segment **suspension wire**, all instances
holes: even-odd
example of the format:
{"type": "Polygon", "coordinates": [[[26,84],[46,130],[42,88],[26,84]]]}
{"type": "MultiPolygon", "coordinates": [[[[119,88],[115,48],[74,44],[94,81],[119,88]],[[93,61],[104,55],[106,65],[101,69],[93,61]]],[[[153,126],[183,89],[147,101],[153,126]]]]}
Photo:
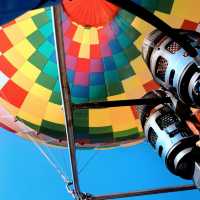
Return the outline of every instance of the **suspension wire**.
{"type": "Polygon", "coordinates": [[[90,157],[83,165],[78,172],[79,175],[83,172],[92,161],[92,159],[93,161],[95,157],[96,157],[100,150],[98,151],[99,150],[95,150],[95,151],[90,157]]]}
{"type": "MultiPolygon", "coordinates": [[[[28,129],[21,132],[23,133],[28,137],[43,156],[44,156],[51,166],[55,169],[57,173],[66,185],[66,189],[68,193],[72,195],[74,198],[75,200],[76,198],[73,187],[71,186],[73,186],[73,182],[71,181],[69,177],[68,177],[64,174],[63,169],[60,169],[62,168],[57,166],[60,165],[56,159],[55,158],[54,156],[55,161],[59,164],[58,165],[54,162],[42,148],[37,142],[35,138],[29,134],[29,130],[28,129]]],[[[1,91],[0,90],[1,95],[5,98],[4,99],[8,100],[7,96],[1,91]]],[[[49,148],[50,147],[46,146],[49,151],[50,152],[49,148]]],[[[16,122],[16,126],[18,126],[20,128],[18,124],[16,122]]],[[[52,152],[51,155],[53,155],[52,152]]],[[[45,142],[44,143],[45,145],[45,142]]]]}
{"type": "Polygon", "coordinates": [[[67,159],[66,153],[67,149],[68,148],[64,147],[61,152],[60,150],[59,153],[60,160],[63,164],[63,171],[66,172],[67,172],[67,163],[69,163],[67,159]],[[65,150],[64,155],[63,154],[63,150],[64,152],[65,150]]]}
{"type": "MultiPolygon", "coordinates": [[[[65,172],[67,171],[65,170],[64,170],[66,163],[64,162],[60,162],[62,161],[58,158],[60,157],[61,157],[60,153],[59,151],[59,157],[58,156],[58,155],[55,154],[55,156],[51,149],[52,148],[47,145],[46,146],[46,151],[47,155],[53,159],[51,160],[54,160],[56,165],[59,166],[59,167],[63,174],[66,174],[65,172]]],[[[64,157],[62,154],[62,158],[64,157]]]]}
{"type": "Polygon", "coordinates": [[[61,169],[56,165],[56,164],[48,155],[36,141],[30,134],[26,134],[28,138],[32,141],[35,146],[46,159],[49,163],[56,171],[60,176],[61,178],[64,182],[68,181],[70,182],[65,176],[61,169]]]}
{"type": "Polygon", "coordinates": [[[60,177],[66,185],[66,189],[69,194],[75,199],[77,198],[73,188],[73,183],[70,179],[69,177],[66,177],[62,170],[56,165],[56,164],[48,155],[42,148],[35,140],[30,134],[26,134],[40,152],[46,159],[49,163],[56,171],[60,177]]]}
{"type": "Polygon", "coordinates": [[[141,190],[128,192],[124,193],[120,193],[108,194],[96,196],[89,198],[89,200],[103,200],[123,198],[132,197],[142,196],[158,194],[167,193],[183,191],[191,190],[195,190],[197,189],[194,184],[193,186],[192,184],[190,185],[183,185],[179,186],[165,187],[160,188],[152,189],[141,190]]]}

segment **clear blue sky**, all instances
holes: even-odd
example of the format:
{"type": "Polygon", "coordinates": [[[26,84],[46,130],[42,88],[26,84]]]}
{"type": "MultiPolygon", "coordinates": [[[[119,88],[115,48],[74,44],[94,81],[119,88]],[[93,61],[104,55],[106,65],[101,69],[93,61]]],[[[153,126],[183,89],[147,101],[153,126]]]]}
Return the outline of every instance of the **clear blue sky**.
{"type": "MultiPolygon", "coordinates": [[[[95,157],[80,174],[80,182],[82,190],[88,192],[95,194],[100,194],[112,192],[120,192],[138,189],[185,184],[190,183],[189,181],[185,181],[170,174],[166,169],[161,159],[156,154],[148,144],[145,142],[134,147],[124,148],[119,148],[111,150],[98,151],[95,157]]],[[[60,178],[54,170],[31,142],[26,141],[12,134],[0,129],[0,200],[69,200],[72,198],[66,193],[64,185],[60,178]]],[[[132,198],[127,199],[145,200],[148,199],[155,200],[159,199],[166,200],[171,200],[182,199],[180,200],[196,199],[200,197],[200,193],[197,191],[189,191],[183,192],[132,198]]],[[[83,151],[78,151],[79,168],[82,168],[89,158],[94,155],[94,151],[90,150],[83,151]]],[[[52,150],[60,162],[66,162],[66,168],[67,174],[70,174],[69,167],[67,163],[67,156],[65,159],[66,151],[53,149],[52,150]]]]}

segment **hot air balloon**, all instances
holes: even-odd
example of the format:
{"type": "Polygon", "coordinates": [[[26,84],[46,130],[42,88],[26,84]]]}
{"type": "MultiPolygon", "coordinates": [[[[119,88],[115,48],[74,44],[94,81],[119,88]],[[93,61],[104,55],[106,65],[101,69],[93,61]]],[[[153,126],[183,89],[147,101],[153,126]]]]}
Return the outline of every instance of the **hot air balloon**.
{"type": "MultiPolygon", "coordinates": [[[[63,32],[66,60],[66,65],[71,93],[71,98],[73,103],[77,103],[141,98],[147,91],[159,87],[153,81],[150,73],[141,58],[140,53],[140,47],[145,34],[154,28],[146,24],[137,17],[130,13],[106,1],[100,0],[96,1],[66,0],[63,3],[63,32]]],[[[57,68],[57,63],[54,36],[54,29],[52,22],[51,9],[45,9],[32,11],[1,27],[1,65],[1,124],[8,129],[21,135],[28,132],[34,133],[36,137],[44,141],[61,145],[65,145],[65,136],[64,115],[62,110],[60,90],[57,68]]],[[[91,109],[77,110],[73,113],[75,134],[76,142],[81,146],[88,147],[107,146],[114,146],[120,144],[141,141],[143,134],[135,107],[130,107],[126,107],[99,109],[91,109]]],[[[191,14],[184,15],[185,20],[179,12],[179,1],[171,1],[165,2],[159,1],[152,4],[143,1],[139,3],[176,27],[189,28],[198,29],[198,23],[189,22],[188,19],[193,19],[197,22],[199,17],[194,16],[191,18],[191,14]]]]}
{"type": "MultiPolygon", "coordinates": [[[[158,88],[141,56],[141,47],[145,36],[155,28],[146,23],[135,15],[105,0],[62,0],[62,25],[65,59],[71,102],[75,105],[103,101],[107,102],[112,101],[139,99],[147,92],[158,88]]],[[[62,102],[60,79],[58,68],[59,62],[57,48],[56,32],[53,18],[55,14],[50,7],[31,11],[0,27],[0,52],[0,126],[22,137],[29,139],[28,134],[38,142],[58,146],[66,146],[66,131],[64,115],[65,107],[62,102]]],[[[144,135],[136,107],[134,105],[95,109],[86,108],[73,110],[73,123],[74,137],[76,145],[83,148],[95,148],[135,144],[143,141],[144,135]]],[[[200,16],[196,15],[191,2],[176,0],[164,1],[160,0],[150,1],[135,1],[138,5],[142,6],[175,28],[191,29],[198,31],[199,27],[200,16]]],[[[200,4],[194,0],[195,4],[200,4]]]]}

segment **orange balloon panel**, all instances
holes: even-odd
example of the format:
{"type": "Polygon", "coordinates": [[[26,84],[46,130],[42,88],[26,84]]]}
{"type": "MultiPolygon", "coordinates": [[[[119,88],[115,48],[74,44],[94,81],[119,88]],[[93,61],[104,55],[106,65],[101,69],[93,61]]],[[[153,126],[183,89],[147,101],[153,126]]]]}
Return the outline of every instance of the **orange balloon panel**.
{"type": "Polygon", "coordinates": [[[84,26],[92,26],[96,27],[105,25],[106,24],[115,17],[119,9],[119,8],[105,0],[72,0],[74,1],[68,0],[63,0],[64,9],[71,20],[76,22],[84,26]]]}

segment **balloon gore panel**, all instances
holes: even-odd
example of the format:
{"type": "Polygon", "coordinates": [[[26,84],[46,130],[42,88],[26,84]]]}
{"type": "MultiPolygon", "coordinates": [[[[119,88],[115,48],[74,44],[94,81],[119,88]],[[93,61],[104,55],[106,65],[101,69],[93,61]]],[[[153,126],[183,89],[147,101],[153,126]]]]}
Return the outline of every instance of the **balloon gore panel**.
{"type": "MultiPolygon", "coordinates": [[[[0,27],[0,126],[26,138],[26,133],[30,134],[42,142],[59,146],[65,146],[66,142],[64,120],[58,75],[53,21],[51,8],[46,8],[29,12],[8,24],[0,27]]],[[[70,3],[66,0],[63,3],[63,29],[65,49],[67,74],[73,103],[140,98],[148,91],[158,88],[142,59],[140,49],[145,35],[152,31],[153,27],[131,14],[122,9],[112,6],[106,6],[107,17],[103,18],[100,10],[104,10],[105,0],[98,0],[100,13],[96,12],[96,21],[90,18],[90,14],[85,14],[86,11],[90,13],[93,9],[81,10],[77,20],[73,13],[64,6],[70,3]]],[[[143,133],[136,110],[134,106],[116,108],[80,110],[74,112],[74,128],[77,145],[87,148],[94,147],[114,146],[140,142],[143,138],[143,133]]],[[[188,8],[188,13],[180,9],[180,1],[167,1],[155,0],[150,3],[146,1],[136,1],[176,28],[181,27],[198,31],[200,17],[188,8]],[[191,18],[194,22],[189,21],[191,18]]],[[[74,0],[74,6],[79,10],[78,4],[81,0],[74,0]]],[[[187,7],[188,3],[181,1],[187,7]]]]}

